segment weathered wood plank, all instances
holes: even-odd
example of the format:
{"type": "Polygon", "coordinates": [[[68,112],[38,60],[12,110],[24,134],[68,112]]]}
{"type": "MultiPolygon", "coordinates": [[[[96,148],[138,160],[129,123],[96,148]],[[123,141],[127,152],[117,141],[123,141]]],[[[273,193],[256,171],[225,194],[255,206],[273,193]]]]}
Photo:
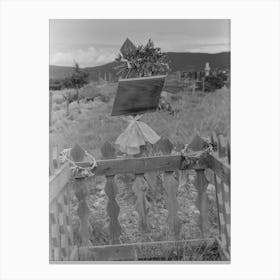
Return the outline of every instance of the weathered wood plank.
{"type": "Polygon", "coordinates": [[[177,198],[178,183],[175,179],[172,172],[166,172],[164,175],[163,186],[165,190],[166,194],[166,201],[168,213],[167,221],[169,229],[170,238],[173,240],[178,240],[180,235],[181,223],[178,216],[179,204],[177,198]]]}
{"type": "Polygon", "coordinates": [[[49,175],[52,175],[54,172],[53,155],[53,147],[50,143],[49,148],[49,175]]]}
{"type": "Polygon", "coordinates": [[[79,260],[78,257],[78,247],[77,246],[73,246],[70,256],[69,260],[72,261],[78,261],[79,260]]]}
{"type": "Polygon", "coordinates": [[[120,210],[120,208],[116,200],[116,196],[118,192],[118,187],[116,183],[114,181],[114,176],[107,176],[106,179],[105,192],[108,198],[107,208],[107,212],[110,219],[109,229],[110,237],[111,241],[110,239],[111,244],[117,244],[121,243],[119,238],[121,234],[121,227],[119,222],[118,217],[120,210]]]}
{"type": "Polygon", "coordinates": [[[73,232],[72,223],[71,206],[71,190],[72,186],[71,185],[67,185],[69,186],[66,186],[65,192],[64,194],[65,202],[67,210],[67,227],[69,234],[69,243],[72,248],[74,243],[73,232]]]}
{"type": "Polygon", "coordinates": [[[137,259],[136,253],[134,247],[132,246],[125,246],[121,245],[119,246],[115,246],[107,247],[109,246],[95,247],[83,247],[79,248],[79,260],[82,261],[89,261],[87,260],[96,261],[136,261],[137,259]]]}
{"type": "Polygon", "coordinates": [[[129,55],[131,53],[135,52],[137,48],[136,47],[131,41],[129,38],[127,38],[120,49],[121,53],[124,55],[129,55]]]}
{"type": "Polygon", "coordinates": [[[200,224],[199,224],[202,235],[202,237],[204,237],[207,229],[208,227],[208,216],[209,206],[208,197],[206,192],[208,184],[208,182],[205,175],[205,170],[197,170],[196,173],[196,181],[195,185],[198,193],[197,197],[196,204],[197,207],[200,212],[200,224]]]}
{"type": "Polygon", "coordinates": [[[110,142],[106,141],[101,148],[101,152],[104,159],[111,159],[116,157],[116,150],[110,142]]]}
{"type": "Polygon", "coordinates": [[[222,183],[221,179],[217,176],[215,174],[215,184],[218,200],[219,216],[220,231],[221,241],[223,247],[225,248],[229,247],[227,246],[228,244],[229,238],[226,226],[226,214],[225,210],[223,197],[222,192],[222,183]]]}
{"type": "Polygon", "coordinates": [[[68,163],[64,163],[57,172],[50,177],[49,184],[49,201],[51,204],[53,200],[60,192],[65,187],[71,176],[71,171],[70,171],[68,163]]]}
{"type": "Polygon", "coordinates": [[[159,141],[155,144],[153,146],[154,151],[157,153],[162,153],[164,155],[170,155],[174,147],[173,143],[167,138],[165,137],[161,137],[159,141]]]}
{"type": "Polygon", "coordinates": [[[165,76],[151,76],[153,77],[138,78],[119,80],[118,88],[113,107],[112,112],[112,116],[127,115],[135,115],[153,111],[157,109],[160,97],[161,92],[164,84],[165,76]]]}
{"type": "Polygon", "coordinates": [[[230,245],[231,241],[230,234],[231,236],[230,227],[231,221],[230,223],[231,218],[230,209],[230,190],[228,186],[222,181],[221,182],[221,189],[223,201],[223,208],[225,220],[226,227],[227,241],[227,249],[229,253],[230,251],[230,245]]]}
{"type": "Polygon", "coordinates": [[[52,258],[54,258],[50,260],[58,261],[61,261],[61,253],[60,234],[58,218],[58,210],[57,201],[55,200],[50,207],[50,219],[51,229],[50,227],[51,241],[52,253],[50,257],[52,258]]]}
{"type": "Polygon", "coordinates": [[[196,135],[192,140],[190,144],[189,142],[188,149],[191,149],[193,151],[200,151],[204,149],[206,145],[208,145],[205,140],[204,140],[198,135],[196,135]]]}
{"type": "Polygon", "coordinates": [[[226,143],[225,139],[223,135],[219,135],[218,138],[218,153],[220,158],[225,157],[226,155],[226,143]]]}
{"type": "Polygon", "coordinates": [[[82,246],[88,246],[92,245],[91,241],[90,240],[92,229],[91,225],[89,222],[90,210],[88,206],[86,198],[87,198],[88,194],[88,189],[86,185],[84,185],[84,181],[80,179],[81,180],[77,179],[74,182],[74,186],[75,194],[79,202],[78,207],[77,214],[80,220],[79,234],[82,241],[82,246]]]}
{"type": "Polygon", "coordinates": [[[203,239],[182,240],[178,241],[159,241],[143,243],[136,243],[116,245],[108,245],[89,247],[80,247],[79,250],[80,261],[130,261],[154,259],[160,259],[165,258],[177,252],[182,254],[189,251],[197,251],[197,247],[203,246],[208,247],[212,246],[216,242],[215,238],[207,238],[203,239]]]}
{"type": "Polygon", "coordinates": [[[49,93],[49,126],[53,125],[52,124],[52,102],[53,104],[52,100],[53,96],[53,92],[51,90],[49,93]]]}
{"type": "Polygon", "coordinates": [[[218,246],[220,254],[223,255],[224,259],[228,261],[230,261],[230,255],[226,250],[221,241],[217,236],[215,239],[219,246],[218,246]]]}
{"type": "Polygon", "coordinates": [[[230,140],[228,140],[227,145],[227,152],[228,162],[230,165],[231,161],[231,151],[230,144],[230,140]]]}
{"type": "Polygon", "coordinates": [[[59,169],[61,165],[59,158],[59,151],[60,153],[59,148],[59,146],[57,145],[53,147],[53,160],[56,168],[59,169]]]}
{"type": "Polygon", "coordinates": [[[77,162],[83,161],[85,157],[85,152],[83,148],[78,144],[76,143],[72,149],[71,148],[70,154],[74,161],[77,162]]]}
{"type": "Polygon", "coordinates": [[[211,134],[211,141],[213,145],[214,151],[217,151],[218,147],[218,138],[215,132],[213,131],[211,134]]]}
{"type": "MultiPolygon", "coordinates": [[[[99,175],[112,176],[118,174],[130,173],[139,174],[143,174],[147,172],[168,171],[175,171],[182,168],[183,157],[180,155],[167,155],[165,156],[146,157],[136,158],[108,159],[104,160],[98,160],[96,169],[94,171],[97,176],[99,175]]],[[[217,153],[213,153],[207,157],[207,159],[198,165],[188,166],[188,169],[196,169],[194,170],[204,169],[208,167],[217,173],[219,177],[221,177],[226,184],[230,186],[230,168],[228,164],[226,159],[220,159],[217,153]]],[[[91,164],[87,162],[78,162],[78,165],[85,167],[91,164]]]]}
{"type": "Polygon", "coordinates": [[[207,158],[209,168],[213,170],[229,187],[230,185],[230,167],[228,163],[226,158],[221,159],[220,157],[219,159],[218,153],[215,152],[210,155],[207,158]]]}
{"type": "Polygon", "coordinates": [[[64,192],[62,192],[58,197],[57,201],[58,213],[58,220],[60,236],[60,240],[61,258],[63,260],[69,260],[70,252],[70,248],[71,244],[69,242],[69,238],[70,238],[67,225],[67,216],[68,208],[66,204],[65,206],[64,192]]]}
{"type": "Polygon", "coordinates": [[[144,175],[144,177],[147,182],[153,191],[153,192],[157,192],[158,190],[158,186],[157,182],[158,172],[146,172],[144,175]]]}
{"type": "MultiPolygon", "coordinates": [[[[147,172],[152,172],[163,171],[161,172],[170,171],[175,171],[180,169],[184,158],[180,155],[169,155],[167,156],[144,157],[138,158],[124,158],[120,159],[100,160],[97,161],[97,166],[94,171],[96,175],[100,175],[111,176],[118,174],[130,173],[139,174],[143,174],[147,172]]],[[[205,159],[205,165],[199,165],[189,166],[189,169],[196,169],[207,168],[205,159]]],[[[79,165],[84,167],[89,166],[89,162],[80,162],[79,165]]]]}
{"type": "Polygon", "coordinates": [[[136,177],[132,187],[132,189],[135,194],[137,198],[136,204],[135,206],[136,210],[138,213],[138,219],[139,229],[144,232],[148,230],[148,223],[147,219],[148,209],[148,205],[146,197],[146,191],[148,186],[146,181],[143,176],[144,175],[136,175],[136,177]]]}

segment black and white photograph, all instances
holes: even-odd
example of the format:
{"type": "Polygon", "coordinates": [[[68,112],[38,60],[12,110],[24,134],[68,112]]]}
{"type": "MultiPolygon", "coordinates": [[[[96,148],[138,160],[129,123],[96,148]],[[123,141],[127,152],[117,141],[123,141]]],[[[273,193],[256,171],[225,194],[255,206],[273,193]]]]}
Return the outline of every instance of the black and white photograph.
{"type": "Polygon", "coordinates": [[[156,19],[144,20],[51,19],[49,23],[49,160],[49,258],[50,262],[153,262],[230,262],[230,203],[230,19],[156,19]]]}
{"type": "Polygon", "coordinates": [[[280,79],[280,2],[276,0],[164,0],[56,0],[0,0],[0,280],[171,280],[280,280],[280,245],[280,79]]]}

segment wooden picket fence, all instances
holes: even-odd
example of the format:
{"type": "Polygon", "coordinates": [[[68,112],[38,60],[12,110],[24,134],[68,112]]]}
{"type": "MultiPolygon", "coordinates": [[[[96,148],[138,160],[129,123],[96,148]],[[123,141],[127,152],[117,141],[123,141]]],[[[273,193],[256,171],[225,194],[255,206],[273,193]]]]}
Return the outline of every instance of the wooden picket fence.
{"type": "MultiPolygon", "coordinates": [[[[72,261],[118,261],[147,260],[146,252],[149,252],[149,260],[162,260],[161,254],[166,251],[174,252],[174,248],[181,249],[185,255],[189,249],[199,246],[204,249],[217,243],[222,260],[230,261],[230,145],[223,136],[212,133],[211,140],[214,148],[213,152],[198,160],[188,161],[181,155],[170,155],[173,147],[168,139],[167,144],[163,150],[163,155],[150,157],[128,158],[117,158],[113,146],[106,142],[102,148],[103,159],[97,161],[97,166],[95,170],[95,176],[106,176],[105,192],[108,198],[107,211],[110,221],[109,231],[110,239],[110,244],[103,246],[93,246],[90,240],[93,231],[89,222],[90,210],[87,203],[88,190],[83,183],[83,179],[74,179],[74,190],[79,202],[77,213],[80,220],[79,234],[81,241],[81,245],[74,244],[70,210],[70,188],[68,183],[71,178],[71,173],[68,163],[60,165],[58,158],[59,148],[50,148],[50,192],[49,199],[50,221],[50,249],[49,256],[51,262],[72,261]],[[136,205],[139,223],[139,230],[145,232],[148,226],[147,215],[147,203],[145,194],[147,190],[144,186],[144,179],[152,181],[152,172],[163,172],[163,186],[166,193],[166,202],[168,213],[167,221],[170,234],[170,240],[162,242],[157,242],[126,244],[120,243],[121,227],[118,217],[120,208],[116,200],[118,189],[113,177],[119,174],[134,173],[136,177],[132,188],[137,198],[136,205]],[[178,240],[181,228],[178,215],[179,205],[176,195],[178,188],[178,184],[173,175],[175,170],[195,169],[196,175],[196,186],[198,195],[197,207],[200,212],[200,226],[202,238],[194,240],[178,240]],[[204,237],[208,221],[208,205],[206,189],[209,183],[204,172],[208,168],[214,172],[214,181],[216,192],[217,212],[219,224],[219,233],[217,237],[211,238],[204,237]]],[[[208,143],[197,135],[190,145],[193,151],[201,151],[208,143]]],[[[80,162],[80,165],[87,166],[87,162],[80,162]]]]}

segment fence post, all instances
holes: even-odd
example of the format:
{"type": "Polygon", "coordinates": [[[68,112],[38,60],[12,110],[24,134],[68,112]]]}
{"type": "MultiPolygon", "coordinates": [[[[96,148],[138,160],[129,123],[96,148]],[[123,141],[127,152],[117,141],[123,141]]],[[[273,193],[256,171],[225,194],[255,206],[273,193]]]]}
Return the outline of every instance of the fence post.
{"type": "MultiPolygon", "coordinates": [[[[77,214],[80,220],[79,235],[82,241],[82,246],[88,246],[92,245],[90,239],[92,231],[92,228],[90,222],[89,224],[90,210],[88,206],[87,199],[88,193],[89,195],[88,187],[85,183],[84,179],[80,179],[76,178],[75,180],[74,178],[74,191],[79,203],[78,202],[78,207],[77,214]]],[[[72,148],[70,153],[72,158],[75,162],[79,162],[84,161],[85,156],[85,152],[78,144],[74,144],[76,145],[72,148]]]]}
{"type": "MultiPolygon", "coordinates": [[[[201,170],[196,170],[196,179],[195,184],[197,192],[197,196],[196,205],[198,209],[200,212],[200,228],[202,236],[204,237],[208,226],[208,213],[209,203],[207,194],[206,190],[207,190],[208,183],[207,179],[205,175],[205,169],[199,169],[201,170]]],[[[203,140],[197,135],[196,135],[188,146],[188,148],[194,151],[199,151],[203,150],[205,144],[203,140]]]]}
{"type": "Polygon", "coordinates": [[[173,172],[165,172],[164,175],[163,186],[167,195],[166,200],[168,213],[168,217],[167,219],[169,230],[171,237],[171,239],[176,240],[178,241],[181,228],[181,223],[178,216],[179,204],[176,196],[177,194],[178,187],[178,183],[175,179],[173,175],[173,172]]]}
{"type": "Polygon", "coordinates": [[[53,125],[52,124],[52,100],[53,94],[51,90],[49,93],[49,126],[53,125]]]}
{"type": "MultiPolygon", "coordinates": [[[[120,208],[116,200],[116,196],[118,192],[118,187],[114,180],[114,176],[106,176],[106,179],[105,192],[108,198],[107,208],[107,212],[110,219],[109,229],[110,239],[111,244],[118,244],[120,243],[121,227],[118,218],[120,210],[120,208]]],[[[101,149],[101,152],[104,159],[110,159],[115,158],[116,153],[115,149],[110,142],[105,142],[101,149]]]]}
{"type": "Polygon", "coordinates": [[[53,146],[51,143],[49,146],[49,175],[52,175],[54,172],[53,155],[53,146]]]}
{"type": "MultiPolygon", "coordinates": [[[[230,186],[224,183],[222,179],[215,174],[215,182],[216,194],[217,206],[219,218],[220,232],[220,236],[221,242],[228,252],[230,252],[230,186]]],[[[230,144],[225,142],[226,141],[223,135],[220,135],[217,137],[216,133],[212,133],[211,138],[212,142],[217,151],[217,155],[223,162],[227,155],[227,163],[230,163],[230,144]]]]}
{"type": "MultiPolygon", "coordinates": [[[[162,178],[162,184],[166,194],[166,200],[168,215],[167,221],[169,230],[170,238],[174,240],[178,240],[179,238],[181,228],[182,224],[178,216],[179,204],[177,198],[177,192],[179,184],[174,177],[174,172],[164,172],[162,178]]],[[[164,155],[170,155],[174,147],[171,141],[167,138],[162,137],[156,145],[158,150],[164,155]]]]}
{"type": "Polygon", "coordinates": [[[207,191],[208,182],[205,175],[205,170],[203,169],[201,170],[196,170],[196,188],[198,193],[197,197],[196,204],[197,207],[200,212],[200,228],[202,235],[202,237],[204,237],[208,226],[208,213],[209,203],[207,194],[206,189],[207,191]]]}
{"type": "Polygon", "coordinates": [[[143,174],[136,174],[136,177],[133,184],[132,189],[135,194],[137,198],[136,205],[136,210],[138,213],[139,225],[139,229],[144,232],[148,230],[147,214],[148,210],[148,206],[146,198],[147,183],[145,179],[144,178],[143,174]]]}
{"type": "Polygon", "coordinates": [[[59,261],[61,260],[61,248],[60,239],[59,220],[58,222],[59,215],[58,210],[57,199],[55,199],[50,207],[50,228],[51,238],[51,242],[50,244],[52,249],[51,250],[50,260],[59,261]]]}
{"type": "Polygon", "coordinates": [[[121,227],[118,218],[120,210],[120,208],[116,200],[116,196],[118,192],[118,187],[114,181],[114,176],[106,176],[106,179],[105,192],[108,198],[107,208],[107,212],[110,219],[109,232],[110,232],[111,244],[117,244],[121,243],[119,238],[121,234],[121,227]]]}
{"type": "Polygon", "coordinates": [[[86,185],[84,184],[84,180],[82,179],[74,179],[74,184],[75,194],[79,202],[78,204],[78,208],[77,213],[80,220],[79,234],[82,241],[82,246],[88,246],[92,245],[90,238],[92,232],[92,228],[89,222],[90,210],[87,203],[86,199],[88,195],[88,189],[86,185]]]}

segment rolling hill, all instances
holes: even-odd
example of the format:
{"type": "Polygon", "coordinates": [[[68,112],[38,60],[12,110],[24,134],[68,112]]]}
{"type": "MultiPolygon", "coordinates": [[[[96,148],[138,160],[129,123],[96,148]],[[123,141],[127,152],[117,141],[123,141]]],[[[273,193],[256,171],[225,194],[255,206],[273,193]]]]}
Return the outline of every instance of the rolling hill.
{"type": "MultiPolygon", "coordinates": [[[[230,69],[230,52],[225,52],[213,54],[205,53],[189,53],[167,52],[168,56],[170,60],[170,65],[172,72],[179,71],[203,71],[206,62],[209,62],[211,69],[219,68],[220,69],[230,69]]],[[[113,78],[115,76],[115,72],[114,67],[116,64],[115,62],[111,62],[100,66],[83,68],[90,73],[89,74],[90,80],[97,80],[99,75],[104,78],[104,74],[110,72],[113,78]]],[[[72,67],[66,67],[62,66],[50,65],[49,68],[49,79],[62,79],[70,75],[74,68],[72,67]]]]}

